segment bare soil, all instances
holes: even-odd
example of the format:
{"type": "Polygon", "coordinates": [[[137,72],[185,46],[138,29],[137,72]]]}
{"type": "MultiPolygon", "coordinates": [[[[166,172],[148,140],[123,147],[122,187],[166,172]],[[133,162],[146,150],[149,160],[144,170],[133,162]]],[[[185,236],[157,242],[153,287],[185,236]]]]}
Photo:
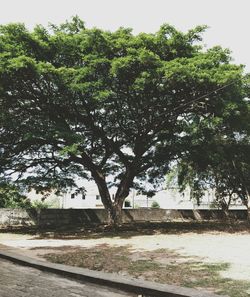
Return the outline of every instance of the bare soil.
{"type": "Polygon", "coordinates": [[[142,232],[144,236],[134,232],[124,232],[116,234],[108,234],[83,236],[70,234],[58,236],[53,233],[49,233],[45,236],[18,234],[0,234],[0,243],[14,247],[20,248],[31,256],[40,257],[48,261],[83,267],[96,270],[101,270],[163,283],[175,284],[215,292],[219,294],[227,294],[232,297],[245,297],[250,296],[250,259],[249,255],[250,239],[249,231],[233,232],[214,231],[192,232],[161,232],[160,229],[153,232],[142,232]]]}

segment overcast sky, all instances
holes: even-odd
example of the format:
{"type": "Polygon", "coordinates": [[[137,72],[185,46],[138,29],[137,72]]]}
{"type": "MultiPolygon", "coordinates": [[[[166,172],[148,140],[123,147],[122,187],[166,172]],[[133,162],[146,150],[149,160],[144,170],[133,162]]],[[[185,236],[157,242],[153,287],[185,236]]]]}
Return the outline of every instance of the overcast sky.
{"type": "Polygon", "coordinates": [[[170,23],[180,30],[185,31],[198,25],[206,24],[210,27],[204,35],[204,43],[209,47],[216,45],[221,45],[230,49],[236,63],[246,64],[246,71],[250,72],[250,1],[248,0],[0,0],[0,23],[5,24],[11,22],[24,22],[28,28],[32,28],[36,24],[41,24],[46,25],[50,22],[58,24],[64,21],[74,15],[79,15],[85,22],[87,27],[97,27],[110,30],[114,30],[121,26],[134,28],[134,33],[143,32],[154,32],[158,30],[160,25],[164,23],[170,23]]]}

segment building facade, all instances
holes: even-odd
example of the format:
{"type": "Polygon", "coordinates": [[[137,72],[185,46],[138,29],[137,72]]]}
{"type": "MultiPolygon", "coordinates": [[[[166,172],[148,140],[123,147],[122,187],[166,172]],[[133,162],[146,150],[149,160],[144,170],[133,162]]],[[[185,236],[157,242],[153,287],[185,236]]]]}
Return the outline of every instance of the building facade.
{"type": "MultiPolygon", "coordinates": [[[[179,188],[170,188],[157,192],[154,197],[150,198],[145,195],[138,195],[135,190],[131,190],[129,195],[124,202],[124,208],[146,208],[157,207],[165,209],[207,209],[215,207],[214,203],[215,199],[215,192],[211,190],[205,192],[198,206],[196,200],[192,199],[191,200],[190,189],[187,188],[184,192],[179,192],[179,188]]],[[[53,192],[45,199],[45,203],[50,207],[59,208],[81,208],[85,209],[92,208],[104,208],[97,187],[94,182],[86,182],[84,185],[86,191],[79,191],[69,190],[57,197],[53,192]]],[[[33,189],[27,196],[32,201],[41,201],[43,195],[36,193],[33,189]]],[[[240,200],[236,200],[230,208],[240,208],[242,205],[240,200]]],[[[111,189],[111,198],[114,199],[115,191],[111,189]]]]}

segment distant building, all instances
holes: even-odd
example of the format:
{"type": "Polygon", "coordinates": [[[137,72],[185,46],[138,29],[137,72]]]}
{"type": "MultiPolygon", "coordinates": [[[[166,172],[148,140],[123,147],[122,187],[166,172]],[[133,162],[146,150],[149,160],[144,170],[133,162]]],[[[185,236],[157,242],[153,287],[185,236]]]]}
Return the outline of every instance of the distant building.
{"type": "MultiPolygon", "coordinates": [[[[125,199],[124,208],[151,208],[153,203],[157,202],[160,208],[167,209],[208,209],[214,206],[215,194],[213,190],[206,191],[201,200],[199,206],[194,199],[191,199],[190,193],[190,189],[187,188],[184,192],[180,193],[178,188],[170,188],[168,189],[157,192],[155,196],[150,198],[145,195],[137,195],[135,190],[131,190],[130,195],[125,199]]],[[[104,208],[97,187],[94,182],[86,182],[85,187],[86,191],[78,191],[70,190],[57,197],[53,192],[44,200],[50,207],[59,208],[104,208]]],[[[31,201],[40,200],[40,202],[44,195],[37,194],[34,190],[29,192],[27,196],[31,201]]],[[[238,199],[231,205],[231,208],[243,208],[241,201],[238,199]]],[[[115,191],[111,191],[111,198],[114,199],[115,191]]]]}

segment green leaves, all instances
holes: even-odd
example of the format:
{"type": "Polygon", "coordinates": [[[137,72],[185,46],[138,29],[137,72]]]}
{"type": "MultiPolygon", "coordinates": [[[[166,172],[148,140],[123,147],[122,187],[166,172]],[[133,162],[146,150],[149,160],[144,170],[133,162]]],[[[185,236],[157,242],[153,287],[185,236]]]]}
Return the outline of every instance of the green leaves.
{"type": "Polygon", "coordinates": [[[231,64],[230,52],[219,47],[206,50],[202,48],[202,34],[206,27],[200,26],[184,33],[165,23],[156,34],[141,33],[134,36],[130,28],[121,28],[114,32],[105,31],[95,28],[89,30],[77,16],[71,20],[59,26],[51,25],[50,30],[38,25],[31,33],[21,24],[12,24],[0,27],[0,134],[2,146],[0,152],[1,174],[29,171],[28,183],[45,188],[50,186],[57,187],[73,185],[76,174],[82,178],[103,178],[106,185],[105,176],[113,175],[113,185],[118,187],[117,196],[125,197],[136,179],[143,181],[148,180],[156,186],[159,179],[168,171],[173,160],[183,160],[187,166],[182,178],[195,163],[200,172],[209,166],[215,152],[212,148],[226,139],[236,140],[234,135],[249,134],[249,102],[242,100],[249,95],[249,78],[244,77],[242,66],[231,64]],[[208,142],[212,153],[206,154],[208,142]]]}
{"type": "Polygon", "coordinates": [[[67,156],[68,154],[72,154],[76,155],[80,154],[80,152],[78,148],[79,146],[79,144],[75,143],[74,144],[66,146],[65,146],[59,151],[59,155],[60,154],[63,156],[67,156]]]}
{"type": "Polygon", "coordinates": [[[12,184],[5,181],[0,181],[0,208],[27,208],[31,206],[30,201],[23,195],[22,194],[20,188],[12,184]]]}

